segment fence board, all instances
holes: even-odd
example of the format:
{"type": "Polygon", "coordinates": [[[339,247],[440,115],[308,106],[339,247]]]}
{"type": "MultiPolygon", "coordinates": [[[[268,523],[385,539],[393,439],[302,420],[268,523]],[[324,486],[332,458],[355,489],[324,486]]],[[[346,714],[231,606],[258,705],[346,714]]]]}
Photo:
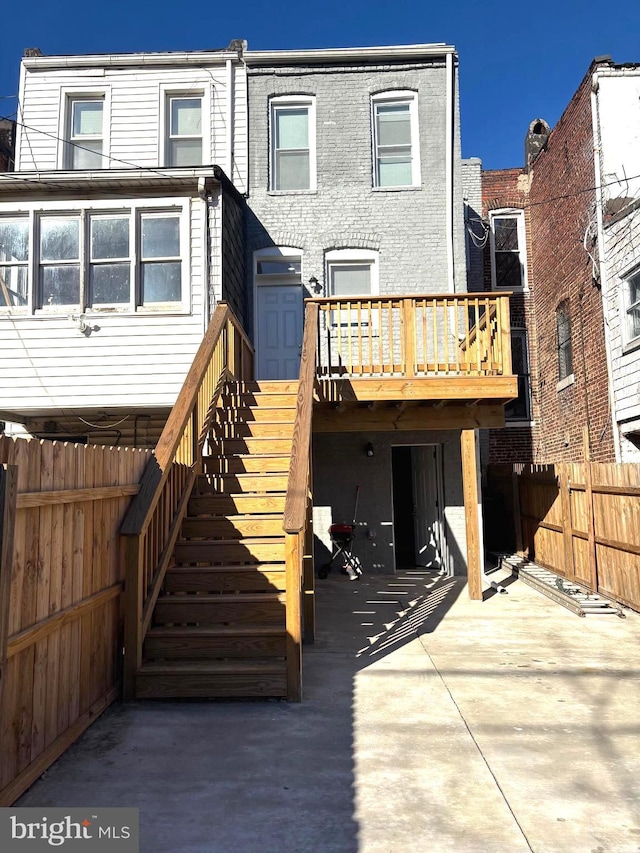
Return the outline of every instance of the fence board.
{"type": "MultiPolygon", "coordinates": [[[[640,611],[640,544],[637,539],[640,528],[640,465],[583,462],[538,466],[514,466],[513,474],[517,479],[524,550],[529,557],[559,574],[574,578],[579,583],[640,611]],[[564,482],[568,492],[563,497],[564,482]]],[[[503,501],[506,491],[501,485],[507,476],[505,466],[490,466],[487,477],[489,490],[498,491],[503,501]]]]}
{"type": "Polygon", "coordinates": [[[6,661],[1,661],[0,701],[0,806],[10,805],[69,745],[119,693],[120,666],[118,658],[122,644],[122,602],[124,571],[118,547],[119,527],[151,455],[151,451],[70,445],[0,437],[0,463],[17,466],[13,546],[7,562],[10,574],[4,618],[0,618],[0,649],[6,649],[6,661]]]}

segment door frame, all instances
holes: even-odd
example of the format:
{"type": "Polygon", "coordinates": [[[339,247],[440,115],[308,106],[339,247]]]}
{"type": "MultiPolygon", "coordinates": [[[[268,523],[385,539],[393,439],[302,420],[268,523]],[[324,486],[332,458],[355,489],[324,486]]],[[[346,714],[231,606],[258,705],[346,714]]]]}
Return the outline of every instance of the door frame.
{"type": "MultiPolygon", "coordinates": [[[[434,468],[436,476],[436,492],[438,505],[436,509],[435,518],[437,545],[441,554],[442,568],[448,577],[452,576],[453,572],[451,564],[451,559],[445,533],[444,502],[444,455],[442,442],[412,442],[406,444],[402,443],[392,444],[391,447],[424,447],[433,448],[436,454],[434,468]]],[[[393,454],[391,454],[390,469],[391,498],[394,557],[394,573],[396,569],[395,514],[395,507],[393,499],[393,469],[392,460],[393,454]]],[[[413,487],[413,475],[412,477],[412,489],[413,487]]]]}
{"type": "Polygon", "coordinates": [[[253,252],[253,267],[252,271],[253,291],[253,337],[256,373],[260,355],[260,335],[258,317],[258,290],[272,286],[296,287],[300,289],[301,297],[301,314],[302,326],[304,330],[304,317],[303,252],[301,248],[290,247],[270,246],[253,252]],[[283,260],[291,259],[300,260],[300,276],[291,276],[289,281],[286,275],[260,278],[257,273],[258,263],[262,260],[275,260],[279,258],[283,260]]]}

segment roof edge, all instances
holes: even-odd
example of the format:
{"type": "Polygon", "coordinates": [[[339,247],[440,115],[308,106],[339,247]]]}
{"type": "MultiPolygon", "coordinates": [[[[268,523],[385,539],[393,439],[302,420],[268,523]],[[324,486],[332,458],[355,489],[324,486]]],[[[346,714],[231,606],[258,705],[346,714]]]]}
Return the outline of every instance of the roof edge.
{"type": "Polygon", "coordinates": [[[396,45],[352,48],[331,48],[296,50],[286,50],[244,51],[244,58],[248,66],[288,63],[297,64],[315,61],[350,61],[378,59],[413,59],[443,56],[449,54],[457,55],[456,47],[443,43],[396,45]]]}

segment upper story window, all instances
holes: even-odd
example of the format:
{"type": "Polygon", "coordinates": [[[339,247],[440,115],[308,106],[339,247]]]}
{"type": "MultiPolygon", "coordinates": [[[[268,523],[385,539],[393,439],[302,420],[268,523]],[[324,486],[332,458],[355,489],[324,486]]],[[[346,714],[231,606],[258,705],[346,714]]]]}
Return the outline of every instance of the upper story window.
{"type": "MultiPolygon", "coordinates": [[[[356,249],[329,250],[325,255],[328,295],[342,297],[348,301],[351,296],[357,302],[357,297],[370,297],[379,293],[378,252],[356,249]]],[[[347,320],[341,309],[332,310],[331,324],[348,325],[367,325],[369,321],[368,310],[356,307],[349,309],[347,320]]]]}
{"type": "Polygon", "coordinates": [[[492,285],[494,289],[515,290],[522,290],[527,288],[526,242],[524,213],[521,209],[508,211],[492,212],[490,216],[491,228],[491,255],[492,285]]]}
{"type": "Polygon", "coordinates": [[[270,143],[271,147],[270,168],[270,189],[277,191],[293,191],[316,190],[315,125],[315,102],[313,98],[302,96],[283,96],[270,100],[270,143]]]}
{"type": "Polygon", "coordinates": [[[64,166],[68,169],[98,169],[105,168],[104,151],[104,96],[90,97],[69,96],[67,103],[66,161],[64,166]]]}
{"type": "Polygon", "coordinates": [[[166,166],[194,166],[203,164],[203,124],[202,95],[187,95],[169,94],[167,98],[167,115],[166,166]]]}
{"type": "Polygon", "coordinates": [[[29,220],[25,217],[0,219],[0,307],[17,307],[26,305],[28,292],[29,230],[29,220]]]}
{"type": "Polygon", "coordinates": [[[558,374],[558,379],[560,383],[571,378],[573,374],[572,352],[571,329],[571,323],[568,306],[565,302],[557,308],[556,312],[557,334],[558,374]]]}
{"type": "Polygon", "coordinates": [[[34,211],[21,218],[0,216],[0,308],[7,307],[13,312],[90,310],[99,311],[182,310],[184,301],[183,279],[188,268],[187,210],[181,206],[162,209],[138,205],[116,210],[52,211],[34,211]]]}
{"type": "Polygon", "coordinates": [[[375,187],[388,188],[420,185],[420,156],[417,108],[417,95],[413,92],[386,92],[372,97],[373,155],[373,182],[375,187]]]}
{"type": "Polygon", "coordinates": [[[640,269],[623,282],[623,294],[625,317],[625,327],[623,333],[625,343],[630,343],[640,337],[640,269]]]}

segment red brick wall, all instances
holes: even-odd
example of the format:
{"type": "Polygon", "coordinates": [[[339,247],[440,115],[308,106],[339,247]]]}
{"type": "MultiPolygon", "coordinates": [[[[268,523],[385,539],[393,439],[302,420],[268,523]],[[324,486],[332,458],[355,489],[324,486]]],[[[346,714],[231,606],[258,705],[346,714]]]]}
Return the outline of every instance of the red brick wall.
{"type": "MultiPolygon", "coordinates": [[[[528,247],[530,240],[530,225],[528,213],[529,177],[524,169],[511,169],[484,171],[482,175],[483,220],[488,221],[489,211],[507,208],[516,208],[525,210],[525,222],[528,247]]],[[[535,460],[537,426],[509,426],[499,430],[491,430],[489,436],[489,463],[531,462],[535,460]]],[[[529,368],[531,377],[532,417],[536,425],[538,421],[537,376],[537,361],[535,347],[534,322],[531,291],[512,295],[510,302],[511,327],[527,329],[529,350],[529,368]]],[[[491,255],[489,241],[484,249],[484,274],[485,290],[491,290],[491,255]]],[[[533,288],[531,264],[528,263],[528,288],[533,288]]]]}
{"type": "Polygon", "coordinates": [[[582,457],[582,432],[584,424],[588,426],[593,461],[615,461],[608,401],[607,369],[601,292],[592,279],[592,264],[583,246],[585,231],[595,216],[594,167],[590,92],[591,68],[549,138],[546,149],[539,155],[532,168],[529,201],[531,260],[534,276],[532,292],[536,340],[530,341],[537,354],[539,379],[537,392],[539,429],[535,447],[536,462],[579,461],[582,457]],[[565,300],[570,310],[574,383],[559,392],[556,315],[557,306],[565,300]]]}

